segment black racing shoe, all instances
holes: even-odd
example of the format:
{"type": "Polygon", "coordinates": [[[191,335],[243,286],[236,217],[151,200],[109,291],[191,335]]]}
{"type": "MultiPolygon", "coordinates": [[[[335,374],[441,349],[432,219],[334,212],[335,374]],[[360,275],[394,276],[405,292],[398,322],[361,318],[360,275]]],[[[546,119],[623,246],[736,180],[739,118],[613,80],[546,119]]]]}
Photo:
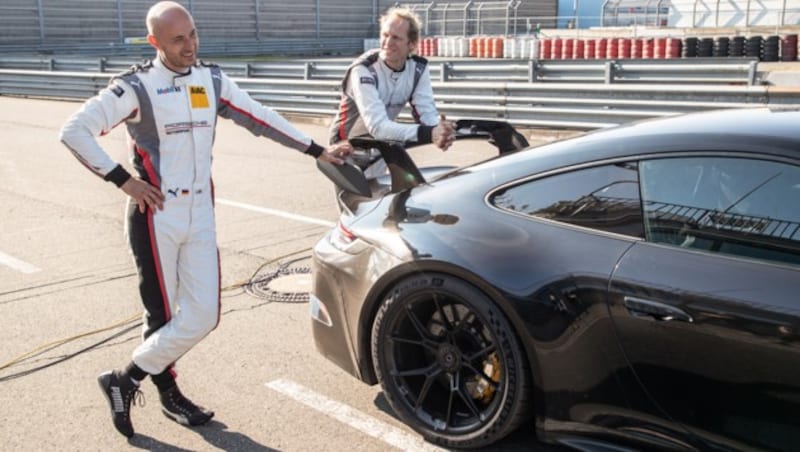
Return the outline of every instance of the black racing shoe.
{"type": "Polygon", "coordinates": [[[162,405],[162,412],[169,418],[183,425],[190,426],[194,426],[203,425],[209,422],[214,416],[214,412],[198,406],[193,403],[182,394],[176,385],[170,389],[160,393],[160,398],[162,405]]]}
{"type": "Polygon", "coordinates": [[[115,428],[122,434],[129,438],[133,436],[134,432],[130,416],[130,406],[138,400],[140,405],[144,405],[143,393],[139,389],[129,378],[121,376],[119,371],[114,370],[106,372],[100,375],[97,380],[102,390],[110,405],[112,418],[115,428]]]}

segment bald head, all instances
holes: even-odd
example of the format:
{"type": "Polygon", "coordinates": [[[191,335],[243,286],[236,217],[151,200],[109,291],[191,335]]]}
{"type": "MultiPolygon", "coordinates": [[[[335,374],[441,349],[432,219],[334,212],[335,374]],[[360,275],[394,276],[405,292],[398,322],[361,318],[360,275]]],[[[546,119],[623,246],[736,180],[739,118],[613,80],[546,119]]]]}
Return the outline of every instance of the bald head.
{"type": "Polygon", "coordinates": [[[157,50],[159,58],[166,66],[176,72],[184,73],[196,63],[199,41],[193,18],[189,12],[179,3],[172,1],[161,1],[151,7],[146,17],[148,32],[147,41],[157,50]]]}
{"type": "Polygon", "coordinates": [[[149,35],[157,35],[160,27],[165,22],[170,22],[179,18],[192,20],[191,15],[183,6],[176,2],[172,1],[162,1],[153,5],[148,11],[146,18],[146,24],[149,35]]]}

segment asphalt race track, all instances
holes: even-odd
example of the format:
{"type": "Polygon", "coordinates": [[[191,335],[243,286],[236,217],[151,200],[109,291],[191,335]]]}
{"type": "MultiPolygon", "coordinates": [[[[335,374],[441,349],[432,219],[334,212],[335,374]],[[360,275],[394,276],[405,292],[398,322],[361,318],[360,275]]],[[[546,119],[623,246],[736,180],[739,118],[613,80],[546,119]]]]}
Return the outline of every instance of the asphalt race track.
{"type": "MultiPolygon", "coordinates": [[[[182,391],[195,401],[216,411],[216,418],[204,428],[184,428],[161,415],[155,386],[146,381],[143,387],[147,404],[131,409],[136,435],[129,441],[113,429],[106,402],[97,386],[96,376],[104,370],[125,365],[139,339],[140,308],[133,265],[123,234],[124,193],[86,171],[58,140],[58,130],[78,103],[0,97],[0,203],[4,209],[0,228],[0,406],[0,448],[4,450],[111,450],[362,451],[435,449],[396,419],[378,388],[361,384],[316,353],[311,337],[308,307],[301,297],[309,288],[309,275],[304,273],[310,249],[337,219],[332,186],[308,157],[221,120],[218,128],[213,173],[217,203],[216,213],[223,274],[222,318],[219,327],[177,364],[182,391]],[[244,284],[254,275],[278,275],[261,290],[247,290],[244,284]],[[277,273],[282,266],[301,269],[295,272],[277,273]]],[[[413,151],[421,161],[429,164],[463,163],[492,156],[492,147],[467,140],[445,154],[431,147],[413,151]]],[[[496,450],[555,450],[535,443],[532,433],[520,431],[497,445],[496,450]]],[[[99,141],[114,158],[128,166],[123,126],[99,141]]],[[[324,124],[298,120],[294,123],[323,144],[327,135],[324,124]]]]}

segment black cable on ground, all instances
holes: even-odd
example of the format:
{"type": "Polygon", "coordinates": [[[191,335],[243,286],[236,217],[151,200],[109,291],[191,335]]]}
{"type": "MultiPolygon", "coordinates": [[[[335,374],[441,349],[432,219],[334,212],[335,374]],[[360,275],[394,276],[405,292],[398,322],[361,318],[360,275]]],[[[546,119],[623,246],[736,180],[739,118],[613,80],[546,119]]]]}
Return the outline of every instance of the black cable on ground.
{"type": "Polygon", "coordinates": [[[0,383],[17,378],[29,375],[36,372],[59,364],[77,356],[125,334],[134,329],[140,327],[141,322],[130,326],[116,333],[78,351],[64,356],[52,362],[16,373],[0,377],[0,383]]]}

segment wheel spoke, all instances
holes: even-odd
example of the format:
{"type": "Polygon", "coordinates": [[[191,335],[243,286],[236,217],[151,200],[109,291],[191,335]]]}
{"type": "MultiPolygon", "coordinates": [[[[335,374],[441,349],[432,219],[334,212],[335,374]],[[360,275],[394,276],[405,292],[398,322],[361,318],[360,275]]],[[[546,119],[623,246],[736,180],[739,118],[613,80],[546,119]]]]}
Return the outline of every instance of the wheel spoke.
{"type": "Polygon", "coordinates": [[[437,339],[436,337],[432,336],[428,330],[423,323],[419,320],[414,312],[411,308],[411,304],[406,308],[407,315],[414,328],[417,332],[421,339],[425,340],[436,341],[437,339]]]}
{"type": "MultiPolygon", "coordinates": [[[[471,320],[475,318],[474,312],[468,309],[467,315],[460,319],[458,319],[454,329],[452,333],[455,334],[459,333],[465,329],[465,328],[471,324],[471,320]]],[[[454,312],[458,312],[455,309],[454,312]]]]}
{"type": "MultiPolygon", "coordinates": [[[[463,386],[457,383],[456,387],[456,391],[461,399],[469,409],[474,416],[482,420],[480,413],[480,411],[474,403],[473,399],[469,394],[465,393],[463,386]]],[[[459,378],[460,370],[455,378],[459,378]]]]}
{"type": "Polygon", "coordinates": [[[483,349],[478,351],[467,357],[463,357],[464,361],[471,363],[478,359],[483,357],[487,357],[496,350],[496,345],[491,344],[483,349]]]}
{"type": "Polygon", "coordinates": [[[421,376],[438,375],[442,370],[438,364],[439,363],[434,362],[427,366],[413,369],[401,370],[397,369],[393,369],[391,373],[392,377],[406,377],[421,376]]]}
{"type": "Polygon", "coordinates": [[[391,338],[392,342],[396,342],[413,345],[424,346],[425,344],[425,340],[406,338],[392,333],[391,338]]]}
{"type": "Polygon", "coordinates": [[[427,396],[430,389],[436,378],[441,374],[442,370],[439,366],[433,365],[428,368],[429,372],[426,372],[426,379],[420,391],[414,406],[415,410],[419,408],[427,396]]]}
{"type": "Polygon", "coordinates": [[[445,417],[445,427],[449,426],[451,421],[453,408],[454,399],[457,392],[457,382],[455,379],[456,377],[452,374],[448,374],[450,386],[447,409],[445,417]]]}
{"type": "Polygon", "coordinates": [[[390,336],[392,341],[407,344],[423,347],[429,350],[433,351],[437,350],[438,342],[425,338],[419,339],[415,339],[407,338],[394,334],[390,336]]]}

